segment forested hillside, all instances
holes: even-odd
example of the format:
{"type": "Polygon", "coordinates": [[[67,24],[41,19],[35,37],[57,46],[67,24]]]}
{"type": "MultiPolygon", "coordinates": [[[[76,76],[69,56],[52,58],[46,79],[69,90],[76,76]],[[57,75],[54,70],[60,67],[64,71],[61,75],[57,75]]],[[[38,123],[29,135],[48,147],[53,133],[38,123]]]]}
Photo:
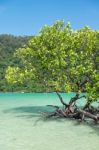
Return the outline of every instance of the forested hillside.
{"type": "Polygon", "coordinates": [[[22,37],[23,36],[16,36],[4,34],[3,34],[1,35],[0,36],[0,92],[12,91],[11,87],[8,86],[5,79],[5,69],[6,69],[8,65],[14,66],[15,65],[17,60],[13,59],[13,55],[16,49],[20,47],[24,47],[27,43],[27,41],[28,41],[30,37],[26,36],[22,37]]]}

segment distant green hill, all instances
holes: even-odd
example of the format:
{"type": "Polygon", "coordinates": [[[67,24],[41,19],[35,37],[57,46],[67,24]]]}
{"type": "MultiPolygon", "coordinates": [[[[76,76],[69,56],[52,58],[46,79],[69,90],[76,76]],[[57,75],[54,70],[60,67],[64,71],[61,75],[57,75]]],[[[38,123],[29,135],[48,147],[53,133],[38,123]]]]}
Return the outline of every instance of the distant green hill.
{"type": "Polygon", "coordinates": [[[0,92],[1,92],[11,91],[7,85],[5,78],[5,69],[6,69],[8,65],[15,65],[17,60],[13,60],[12,57],[13,59],[13,54],[15,51],[17,49],[26,45],[28,40],[32,37],[30,36],[16,36],[4,34],[0,35],[0,92]]]}

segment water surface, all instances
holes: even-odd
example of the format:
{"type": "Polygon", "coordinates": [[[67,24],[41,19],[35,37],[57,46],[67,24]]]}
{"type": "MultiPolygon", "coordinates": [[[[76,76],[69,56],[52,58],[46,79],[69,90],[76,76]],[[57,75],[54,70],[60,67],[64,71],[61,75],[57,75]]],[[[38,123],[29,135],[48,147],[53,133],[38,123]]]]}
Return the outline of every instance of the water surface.
{"type": "MultiPolygon", "coordinates": [[[[58,119],[51,119],[47,120],[43,117],[41,112],[44,112],[51,111],[45,106],[49,104],[57,105],[61,105],[59,100],[56,94],[54,93],[39,93],[37,94],[33,93],[27,94],[29,93],[9,93],[3,94],[4,93],[0,94],[0,150],[98,150],[99,148],[99,126],[92,124],[86,124],[84,123],[80,124],[79,122],[70,120],[58,119]]],[[[74,93],[68,94],[63,93],[62,95],[65,101],[68,102],[70,98],[74,95],[74,93]]],[[[80,103],[77,104],[83,105],[84,101],[84,99],[82,99],[80,103]]]]}

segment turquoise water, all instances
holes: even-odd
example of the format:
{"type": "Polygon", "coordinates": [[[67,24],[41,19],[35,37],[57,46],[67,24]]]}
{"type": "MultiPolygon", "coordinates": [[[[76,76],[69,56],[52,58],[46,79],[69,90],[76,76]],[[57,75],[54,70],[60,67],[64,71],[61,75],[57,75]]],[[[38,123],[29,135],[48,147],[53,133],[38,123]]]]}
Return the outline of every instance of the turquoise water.
{"type": "MultiPolygon", "coordinates": [[[[98,150],[99,148],[99,126],[90,123],[90,124],[80,123],[76,121],[60,119],[51,119],[47,120],[43,117],[41,112],[46,112],[50,110],[45,106],[50,104],[57,105],[61,105],[55,93],[43,93],[45,94],[40,93],[36,94],[14,93],[7,93],[5,94],[0,94],[0,150],[98,150]]],[[[62,95],[65,101],[69,101],[70,97],[74,95],[73,93],[71,94],[67,94],[63,93],[62,95]]],[[[83,104],[85,100],[83,98],[80,103],[77,104],[83,105],[83,104]]]]}

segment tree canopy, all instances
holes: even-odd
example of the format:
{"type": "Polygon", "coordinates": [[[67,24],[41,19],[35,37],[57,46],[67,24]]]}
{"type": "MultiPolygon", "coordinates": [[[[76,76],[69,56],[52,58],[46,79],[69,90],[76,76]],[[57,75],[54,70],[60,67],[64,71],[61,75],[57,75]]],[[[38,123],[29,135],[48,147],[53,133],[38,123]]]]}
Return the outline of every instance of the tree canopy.
{"type": "Polygon", "coordinates": [[[98,96],[99,84],[99,73],[98,75],[99,67],[98,63],[99,61],[99,54],[98,56],[99,48],[99,31],[93,30],[86,26],[81,29],[74,31],[71,27],[70,23],[65,24],[63,21],[57,21],[51,26],[44,26],[38,35],[30,39],[28,43],[25,47],[17,49],[14,55],[14,57],[18,59],[19,60],[15,67],[9,66],[7,70],[6,71],[6,78],[9,83],[13,85],[19,84],[22,85],[27,85],[28,89],[26,90],[31,92],[35,91],[35,86],[39,92],[39,90],[44,91],[54,91],[67,92],[71,91],[78,92],[76,91],[82,92],[86,92],[88,101],[97,101],[99,94],[98,96]]]}

